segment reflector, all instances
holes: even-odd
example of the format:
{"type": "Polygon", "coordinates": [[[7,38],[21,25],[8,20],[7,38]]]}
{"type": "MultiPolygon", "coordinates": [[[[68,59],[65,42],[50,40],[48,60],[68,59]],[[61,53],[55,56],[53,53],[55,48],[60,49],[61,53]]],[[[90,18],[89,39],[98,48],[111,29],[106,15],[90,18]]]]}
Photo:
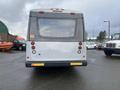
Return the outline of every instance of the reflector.
{"type": "Polygon", "coordinates": [[[70,65],[73,66],[78,66],[83,64],[80,62],[71,62],[70,65]]]}
{"type": "Polygon", "coordinates": [[[30,65],[34,67],[35,66],[44,66],[44,63],[34,63],[30,65]]]}
{"type": "Polygon", "coordinates": [[[80,47],[79,45],[78,49],[82,49],[81,45],[80,47]]]}
{"type": "Polygon", "coordinates": [[[75,13],[70,13],[71,15],[75,15],[75,13]]]}

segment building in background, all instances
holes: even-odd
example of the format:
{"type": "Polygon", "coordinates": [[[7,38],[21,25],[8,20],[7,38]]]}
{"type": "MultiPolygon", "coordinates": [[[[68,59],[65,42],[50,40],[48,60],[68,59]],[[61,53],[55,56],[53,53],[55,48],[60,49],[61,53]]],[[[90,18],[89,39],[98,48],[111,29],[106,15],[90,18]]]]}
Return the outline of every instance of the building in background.
{"type": "Polygon", "coordinates": [[[15,36],[9,33],[7,26],[1,21],[0,22],[0,41],[8,41],[13,42],[16,38],[18,36],[15,36]]]}

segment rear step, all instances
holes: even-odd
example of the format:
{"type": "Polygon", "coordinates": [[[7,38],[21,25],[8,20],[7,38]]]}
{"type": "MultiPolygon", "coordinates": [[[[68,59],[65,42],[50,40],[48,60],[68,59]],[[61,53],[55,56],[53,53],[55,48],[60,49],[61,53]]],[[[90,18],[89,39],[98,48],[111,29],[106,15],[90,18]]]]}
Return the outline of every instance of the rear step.
{"type": "Polygon", "coordinates": [[[87,61],[85,60],[81,61],[26,61],[26,67],[58,67],[71,66],[87,66],[87,61]]]}

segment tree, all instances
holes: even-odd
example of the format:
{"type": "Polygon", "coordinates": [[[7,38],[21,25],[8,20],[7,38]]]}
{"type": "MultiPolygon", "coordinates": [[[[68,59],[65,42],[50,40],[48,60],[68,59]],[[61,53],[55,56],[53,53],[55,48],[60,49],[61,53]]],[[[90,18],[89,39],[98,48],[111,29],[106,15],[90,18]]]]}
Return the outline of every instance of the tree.
{"type": "Polygon", "coordinates": [[[97,40],[101,42],[103,42],[106,38],[106,31],[100,31],[98,37],[97,35],[97,40]]]}

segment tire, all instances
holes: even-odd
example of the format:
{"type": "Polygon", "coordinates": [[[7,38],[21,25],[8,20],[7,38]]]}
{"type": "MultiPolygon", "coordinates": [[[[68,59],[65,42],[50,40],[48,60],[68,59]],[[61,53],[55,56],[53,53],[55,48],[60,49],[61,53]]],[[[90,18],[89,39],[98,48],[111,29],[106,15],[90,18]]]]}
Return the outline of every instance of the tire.
{"type": "Polygon", "coordinates": [[[21,51],[24,49],[20,46],[19,49],[21,51]]]}
{"type": "Polygon", "coordinates": [[[94,49],[97,49],[96,45],[95,47],[94,45],[94,49]]]}
{"type": "Polygon", "coordinates": [[[85,48],[88,50],[88,47],[85,48]]]}
{"type": "Polygon", "coordinates": [[[112,52],[110,51],[104,51],[105,55],[107,56],[111,56],[112,54],[112,52]]]}

